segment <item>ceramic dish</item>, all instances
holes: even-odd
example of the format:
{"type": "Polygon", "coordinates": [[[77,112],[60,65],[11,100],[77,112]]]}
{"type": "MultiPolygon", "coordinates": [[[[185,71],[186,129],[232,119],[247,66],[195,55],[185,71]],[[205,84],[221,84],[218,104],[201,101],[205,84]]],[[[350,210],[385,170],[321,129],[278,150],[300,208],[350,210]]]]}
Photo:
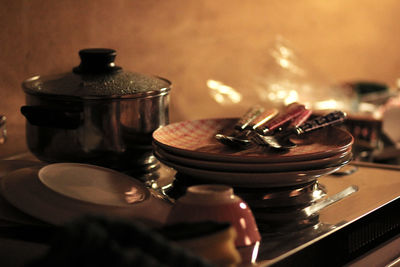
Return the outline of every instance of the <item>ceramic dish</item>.
{"type": "Polygon", "coordinates": [[[2,177],[15,170],[27,167],[38,166],[45,166],[46,164],[42,162],[38,161],[24,160],[0,160],[0,177],[2,177]]]}
{"type": "Polygon", "coordinates": [[[40,169],[38,173],[39,180],[46,186],[56,192],[65,196],[79,200],[101,205],[106,205],[124,207],[130,206],[134,203],[143,201],[149,197],[149,192],[141,182],[129,176],[113,170],[93,165],[74,163],[54,163],[46,166],[40,169]]]}
{"type": "Polygon", "coordinates": [[[14,171],[3,177],[1,181],[1,190],[4,197],[10,204],[25,213],[50,224],[60,225],[77,218],[88,214],[106,216],[118,217],[130,220],[138,220],[143,221],[151,225],[158,226],[164,223],[170,209],[171,205],[148,193],[148,197],[144,200],[127,207],[94,204],[87,201],[83,201],[68,197],[50,189],[41,182],[38,178],[38,173],[41,167],[29,167],[14,171]]]}
{"type": "Polygon", "coordinates": [[[320,169],[306,170],[283,172],[233,172],[215,171],[197,168],[193,168],[173,163],[161,158],[160,161],[176,170],[179,174],[187,176],[188,178],[192,177],[198,180],[207,183],[220,183],[232,186],[252,188],[263,187],[280,187],[289,186],[308,183],[308,182],[315,181],[318,177],[335,172],[343,166],[350,162],[351,159],[334,166],[320,169]]]}
{"type": "MultiPolygon", "coordinates": [[[[15,225],[15,224],[22,225],[41,225],[44,223],[22,212],[10,204],[2,195],[0,189],[0,209],[1,211],[0,215],[0,219],[4,224],[15,225]]],[[[0,180],[9,173],[14,171],[18,169],[35,166],[44,166],[45,164],[38,161],[22,160],[0,160],[0,180]]]]}
{"type": "Polygon", "coordinates": [[[157,158],[166,160],[173,163],[185,166],[210,170],[221,171],[257,172],[272,172],[289,171],[310,169],[323,168],[337,165],[348,160],[352,157],[351,148],[345,151],[326,158],[311,160],[288,162],[266,163],[246,163],[236,162],[210,161],[187,157],[185,157],[171,153],[157,146],[154,146],[154,154],[157,158]]]}
{"type": "Polygon", "coordinates": [[[235,195],[231,187],[224,185],[196,185],[188,187],[185,195],[178,199],[172,209],[167,219],[167,223],[172,224],[176,223],[209,221],[228,222],[235,228],[237,236],[235,242],[236,247],[250,246],[260,241],[261,237],[251,210],[245,202],[239,197],[235,195]]]}
{"type": "Polygon", "coordinates": [[[215,138],[215,133],[224,133],[228,130],[233,129],[233,125],[238,119],[230,118],[232,119],[209,119],[179,122],[167,125],[156,130],[153,134],[153,140],[156,145],[169,152],[183,156],[188,157],[205,160],[211,160],[248,163],[253,162],[271,163],[301,161],[325,158],[345,151],[352,145],[354,140],[351,134],[345,130],[337,127],[325,128],[290,139],[298,145],[287,151],[279,152],[263,146],[252,146],[251,148],[242,150],[233,149],[218,142],[215,138]]]}

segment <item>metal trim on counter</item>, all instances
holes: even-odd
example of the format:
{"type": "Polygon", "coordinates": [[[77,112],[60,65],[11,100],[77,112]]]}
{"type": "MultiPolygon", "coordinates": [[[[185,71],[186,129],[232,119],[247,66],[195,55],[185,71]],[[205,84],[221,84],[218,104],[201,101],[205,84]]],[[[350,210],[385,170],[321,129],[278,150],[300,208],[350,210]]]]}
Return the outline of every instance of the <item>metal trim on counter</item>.
{"type": "Polygon", "coordinates": [[[335,176],[331,175],[319,178],[319,182],[328,188],[327,195],[332,195],[336,191],[354,183],[360,187],[358,192],[321,211],[319,215],[319,223],[312,227],[288,234],[272,236],[262,236],[264,241],[273,245],[269,245],[262,242],[260,246],[259,259],[259,266],[343,266],[375,249],[400,233],[400,212],[400,169],[396,166],[382,166],[382,164],[359,164],[355,161],[354,166],[359,167],[356,172],[347,176],[335,176]]]}

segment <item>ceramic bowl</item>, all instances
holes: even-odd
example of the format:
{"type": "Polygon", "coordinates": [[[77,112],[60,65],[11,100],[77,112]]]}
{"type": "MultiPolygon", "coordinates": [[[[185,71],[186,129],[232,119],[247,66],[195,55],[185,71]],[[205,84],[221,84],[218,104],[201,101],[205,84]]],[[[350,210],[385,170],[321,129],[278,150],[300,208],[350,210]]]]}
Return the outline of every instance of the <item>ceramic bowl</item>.
{"type": "Polygon", "coordinates": [[[235,228],[237,235],[235,242],[236,247],[241,247],[253,245],[261,239],[253,214],[248,205],[239,197],[234,194],[233,188],[225,185],[209,185],[196,185],[188,187],[185,195],[178,199],[172,208],[167,218],[167,224],[183,222],[215,221],[220,222],[229,222],[235,228]]]}

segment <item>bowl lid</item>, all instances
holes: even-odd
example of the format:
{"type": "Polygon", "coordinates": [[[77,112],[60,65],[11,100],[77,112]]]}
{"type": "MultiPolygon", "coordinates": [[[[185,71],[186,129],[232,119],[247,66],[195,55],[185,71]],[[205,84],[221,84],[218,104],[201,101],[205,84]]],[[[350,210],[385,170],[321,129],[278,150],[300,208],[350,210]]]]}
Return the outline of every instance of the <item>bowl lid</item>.
{"type": "Polygon", "coordinates": [[[112,49],[100,48],[91,48],[78,51],[81,59],[80,65],[74,68],[72,72],[58,75],[40,76],[35,76],[24,81],[23,88],[26,93],[65,96],[84,98],[118,98],[122,97],[126,98],[147,95],[164,93],[170,90],[171,83],[166,79],[149,75],[132,72],[126,72],[120,67],[115,65],[116,51],[112,49]]]}

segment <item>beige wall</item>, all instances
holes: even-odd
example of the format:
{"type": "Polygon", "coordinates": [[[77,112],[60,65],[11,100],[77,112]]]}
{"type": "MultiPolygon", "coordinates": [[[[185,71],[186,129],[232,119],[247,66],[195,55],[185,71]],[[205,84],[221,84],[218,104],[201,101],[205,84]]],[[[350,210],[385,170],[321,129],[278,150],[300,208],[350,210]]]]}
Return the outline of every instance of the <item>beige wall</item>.
{"type": "Polygon", "coordinates": [[[108,47],[118,50],[117,64],[128,70],[156,74],[170,79],[175,87],[172,93],[171,114],[172,121],[204,117],[233,115],[232,111],[216,104],[209,95],[205,83],[208,78],[218,79],[228,84],[240,84],[262,73],[258,65],[276,36],[280,35],[289,40],[307,64],[312,65],[330,80],[336,82],[363,79],[393,84],[400,72],[400,21],[399,16],[400,2],[395,0],[332,1],[302,0],[180,0],[120,0],[108,1],[102,0],[62,1],[40,0],[1,0],[0,15],[0,112],[8,116],[9,141],[0,148],[0,155],[7,155],[24,150],[24,119],[19,112],[20,106],[24,104],[24,95],[19,85],[25,78],[38,74],[50,74],[68,71],[80,62],[77,55],[79,49],[89,47],[108,47]]]}

